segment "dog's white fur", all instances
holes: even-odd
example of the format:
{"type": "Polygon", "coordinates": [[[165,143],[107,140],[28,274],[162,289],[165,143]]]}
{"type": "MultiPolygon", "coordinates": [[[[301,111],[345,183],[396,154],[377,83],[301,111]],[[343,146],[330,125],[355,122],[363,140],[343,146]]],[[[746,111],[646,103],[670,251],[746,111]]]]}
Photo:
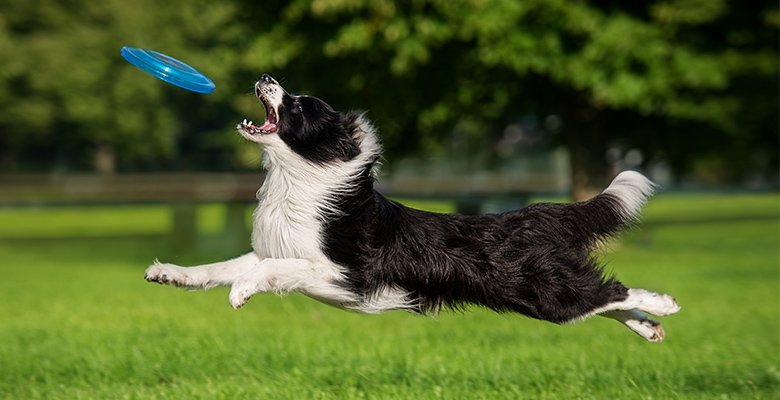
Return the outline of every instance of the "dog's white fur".
{"type": "MultiPolygon", "coordinates": [[[[289,149],[277,135],[245,136],[249,139],[263,144],[265,152],[264,165],[268,172],[265,182],[258,191],[259,204],[253,215],[253,252],[228,261],[194,267],[184,267],[156,262],[145,271],[147,279],[186,287],[207,289],[217,286],[232,286],[229,298],[231,306],[237,309],[243,306],[253,294],[265,292],[300,292],[325,303],[365,313],[379,313],[394,309],[408,309],[410,305],[406,291],[388,287],[367,301],[358,301],[353,294],[333,283],[344,278],[341,269],[322,252],[319,233],[322,227],[321,211],[334,208],[328,206],[335,199],[329,198],[331,194],[349,190],[354,175],[381,149],[373,132],[362,139],[360,156],[337,167],[326,165],[314,165],[289,149]]],[[[362,120],[361,129],[374,130],[371,125],[362,120]]]]}
{"type": "MultiPolygon", "coordinates": [[[[240,309],[254,294],[266,292],[299,292],[326,303],[364,313],[379,313],[387,310],[411,308],[408,293],[396,288],[386,287],[370,299],[356,299],[355,295],[335,283],[343,279],[343,270],[323,253],[319,235],[323,228],[322,209],[334,211],[332,194],[351,190],[350,185],[354,177],[380,150],[372,126],[363,120],[359,128],[371,132],[360,137],[361,152],[357,158],[337,165],[317,165],[307,161],[293,151],[276,135],[251,135],[239,130],[248,139],[263,144],[265,152],[264,163],[269,175],[258,192],[259,205],[254,213],[253,240],[253,251],[231,260],[193,267],[186,267],[156,262],[145,271],[147,280],[184,287],[208,289],[217,286],[230,286],[229,302],[233,308],[240,309]]],[[[657,316],[674,315],[680,308],[672,297],[639,289],[630,289],[626,300],[600,308],[588,316],[598,314],[618,320],[645,339],[657,342],[663,341],[664,333],[659,323],[649,318],[644,312],[657,316]]],[[[632,216],[637,214],[653,190],[653,184],[641,174],[629,171],[620,174],[605,191],[622,200],[625,212],[632,216]]],[[[277,108],[281,101],[281,93],[265,93],[269,105],[277,108]]]]}
{"type": "MultiPolygon", "coordinates": [[[[254,251],[231,260],[193,267],[184,267],[156,262],[146,270],[147,279],[186,287],[207,289],[217,286],[230,286],[229,303],[236,309],[242,307],[254,294],[268,292],[282,293],[300,292],[325,303],[365,313],[379,313],[389,310],[410,308],[406,292],[389,287],[368,301],[358,301],[353,294],[333,283],[343,277],[340,268],[326,257],[320,249],[316,233],[322,228],[319,215],[311,205],[323,197],[316,197],[328,191],[323,189],[339,178],[334,171],[310,169],[303,176],[295,177],[286,176],[282,173],[269,175],[265,184],[258,193],[261,200],[254,214],[254,251]],[[269,188],[279,188],[279,185],[289,185],[285,191],[273,192],[269,188]],[[291,198],[280,199],[277,193],[290,193],[291,198]]],[[[618,320],[645,339],[655,342],[663,341],[664,332],[660,324],[646,315],[666,316],[678,312],[680,308],[672,297],[639,289],[629,289],[629,297],[622,302],[610,304],[588,315],[600,315],[618,320]]],[[[626,203],[626,212],[637,212],[644,202],[644,196],[652,187],[641,174],[628,172],[620,175],[614,180],[622,186],[611,185],[605,191],[620,191],[623,198],[630,199],[626,203]]],[[[295,154],[289,151],[286,155],[294,160],[295,154]]],[[[291,169],[271,168],[277,172],[291,169]]],[[[350,178],[342,176],[345,182],[350,178]]]]}

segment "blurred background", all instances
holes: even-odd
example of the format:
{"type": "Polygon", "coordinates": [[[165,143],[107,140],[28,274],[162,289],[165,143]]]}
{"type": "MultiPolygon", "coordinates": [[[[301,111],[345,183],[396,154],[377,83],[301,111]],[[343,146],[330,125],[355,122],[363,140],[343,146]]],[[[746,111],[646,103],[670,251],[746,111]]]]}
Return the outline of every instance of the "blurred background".
{"type": "Polygon", "coordinates": [[[463,398],[465,392],[476,398],[780,398],[780,327],[779,64],[780,10],[777,1],[695,0],[620,1],[616,0],[295,0],[289,1],[195,0],[0,0],[0,361],[0,398],[463,398]],[[604,317],[565,327],[474,308],[459,316],[446,313],[434,321],[398,312],[375,317],[346,313],[294,294],[283,299],[258,295],[239,313],[229,309],[226,287],[190,294],[143,281],[143,271],[154,259],[188,266],[219,261],[250,250],[249,220],[262,178],[262,148],[243,139],[234,128],[242,119],[263,121],[265,110],[253,94],[254,82],[264,73],[272,74],[290,92],[318,96],[338,110],[366,110],[386,149],[377,188],[409,205],[440,212],[496,212],[541,200],[583,200],[602,190],[618,171],[636,168],[663,187],[646,208],[643,224],[612,245],[604,263],[627,285],[674,294],[684,311],[663,321],[669,335],[663,345],[651,346],[604,317]],[[197,68],[216,83],[216,92],[204,96],[175,87],[135,68],[119,55],[122,46],[142,47],[167,54],[197,68]]]}
{"type": "Polygon", "coordinates": [[[373,1],[351,0],[276,1],[108,1],[2,0],[0,14],[0,174],[133,174],[260,171],[261,150],[237,136],[235,125],[243,119],[262,120],[264,109],[251,93],[254,81],[265,72],[281,80],[288,91],[318,96],[340,110],[365,109],[378,128],[385,148],[384,176],[456,176],[459,183],[495,179],[490,188],[468,186],[460,192],[567,192],[580,201],[601,190],[618,170],[641,169],[667,188],[713,188],[778,189],[778,6],[776,1],[676,0],[650,1],[373,1]],[[200,95],[164,83],[128,64],[118,52],[125,45],[152,49],[185,61],[211,78],[218,89],[211,95],[200,95]]]}

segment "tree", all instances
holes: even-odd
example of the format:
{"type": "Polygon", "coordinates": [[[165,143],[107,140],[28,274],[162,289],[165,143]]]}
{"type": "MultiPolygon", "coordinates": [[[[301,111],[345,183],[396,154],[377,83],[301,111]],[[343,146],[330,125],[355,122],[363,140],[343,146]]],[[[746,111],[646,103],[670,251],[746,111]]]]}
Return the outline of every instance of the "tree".
{"type": "MultiPolygon", "coordinates": [[[[752,143],[754,149],[767,137],[777,143],[777,6],[773,3],[732,4],[722,0],[672,0],[652,2],[549,0],[504,1],[496,0],[454,2],[445,0],[409,1],[318,0],[295,2],[281,9],[279,22],[271,30],[256,34],[256,46],[276,49],[283,56],[255,63],[265,67],[292,70],[318,79],[303,84],[330,98],[358,97],[343,102],[368,105],[379,122],[391,153],[409,145],[430,149],[458,120],[469,119],[488,126],[516,108],[556,112],[564,116],[565,132],[561,139],[571,152],[575,198],[584,199],[602,189],[608,174],[604,153],[609,142],[618,139],[642,145],[646,151],[666,154],[681,169],[699,139],[674,140],[675,135],[694,129],[730,144],[734,142],[752,143]],[[654,141],[638,135],[646,124],[659,128],[654,141]]],[[[776,161],[776,147],[768,153],[776,161]]],[[[707,148],[717,139],[702,143],[707,148]]]]}
{"type": "Polygon", "coordinates": [[[136,69],[119,56],[121,46],[130,45],[159,49],[196,65],[207,65],[209,76],[222,82],[231,70],[236,51],[230,43],[246,35],[229,25],[237,10],[234,4],[204,1],[187,2],[188,9],[176,2],[138,1],[76,1],[72,2],[9,0],[4,2],[0,23],[0,53],[5,54],[0,74],[0,143],[4,169],[33,169],[43,168],[94,169],[105,172],[113,172],[119,163],[153,163],[176,157],[182,140],[182,133],[191,130],[196,134],[209,124],[209,114],[197,111],[228,109],[226,90],[209,97],[197,96],[159,81],[136,69]],[[181,119],[181,115],[189,115],[191,119],[181,119]]]}
{"type": "Polygon", "coordinates": [[[615,143],[642,149],[646,160],[662,158],[679,173],[692,170],[721,171],[715,179],[736,179],[759,166],[775,173],[778,162],[778,5],[765,1],[736,4],[722,0],[593,1],[565,0],[387,0],[205,1],[52,1],[4,0],[0,17],[0,52],[7,56],[0,67],[0,170],[65,169],[178,170],[233,169],[241,145],[233,128],[238,120],[258,114],[261,106],[250,94],[253,81],[266,71],[278,78],[290,77],[289,90],[319,95],[339,109],[365,108],[379,127],[390,159],[409,153],[441,153],[456,127],[467,127],[471,134],[490,137],[519,112],[562,116],[563,132],[549,136],[571,152],[575,198],[584,198],[603,187],[608,176],[604,149],[615,143]],[[124,44],[160,50],[194,66],[216,81],[216,93],[198,96],[153,79],[122,60],[118,51],[124,44]]]}

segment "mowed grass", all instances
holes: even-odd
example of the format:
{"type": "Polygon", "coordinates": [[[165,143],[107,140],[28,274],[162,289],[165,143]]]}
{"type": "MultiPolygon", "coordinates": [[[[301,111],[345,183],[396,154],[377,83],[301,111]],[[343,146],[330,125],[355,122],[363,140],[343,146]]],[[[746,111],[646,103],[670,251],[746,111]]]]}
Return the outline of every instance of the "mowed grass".
{"type": "Polygon", "coordinates": [[[0,399],[75,398],[202,399],[233,398],[333,399],[350,398],[393,399],[581,398],[586,399],[648,399],[779,398],[780,385],[780,205],[777,194],[761,195],[659,195],[647,206],[645,224],[611,245],[603,259],[625,284],[673,294],[683,307],[678,315],[661,318],[667,334],[664,344],[648,343],[611,319],[595,318],[570,326],[559,326],[515,315],[499,315],[479,308],[427,318],[401,312],[367,316],[341,311],[296,294],[255,296],[241,311],[229,308],[226,288],[191,292],[144,282],[143,271],[154,258],[187,265],[210,262],[235,255],[215,245],[224,213],[218,204],[200,207],[201,251],[179,251],[164,238],[170,227],[170,209],[162,206],[0,209],[0,399]]]}

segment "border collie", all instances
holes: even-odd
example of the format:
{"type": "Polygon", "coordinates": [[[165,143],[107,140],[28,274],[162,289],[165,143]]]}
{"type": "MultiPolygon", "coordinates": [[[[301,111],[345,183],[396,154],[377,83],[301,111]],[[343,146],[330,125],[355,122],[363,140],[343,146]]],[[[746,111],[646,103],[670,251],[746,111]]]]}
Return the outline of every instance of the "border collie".
{"type": "Polygon", "coordinates": [[[599,244],[633,224],[655,185],[638,172],[628,171],[619,174],[602,193],[587,201],[570,204],[533,204],[519,210],[478,216],[433,213],[408,208],[377,193],[373,188],[381,148],[374,129],[361,112],[340,113],[318,98],[287,93],[270,75],[265,75],[255,84],[255,93],[266,109],[266,121],[259,127],[245,120],[236,127],[242,136],[263,146],[267,177],[256,195],[260,201],[253,218],[252,252],[228,261],[192,267],[156,262],[146,270],[146,281],[192,288],[230,286],[229,303],[238,310],[255,294],[266,292],[299,292],[336,307],[369,314],[399,309],[426,315],[444,309],[462,309],[473,303],[500,312],[515,312],[534,318],[564,325],[596,314],[616,319],[648,341],[661,342],[665,334],[660,324],[646,315],[664,316],[676,313],[680,308],[673,297],[627,287],[605,273],[593,254],[599,244]]]}

